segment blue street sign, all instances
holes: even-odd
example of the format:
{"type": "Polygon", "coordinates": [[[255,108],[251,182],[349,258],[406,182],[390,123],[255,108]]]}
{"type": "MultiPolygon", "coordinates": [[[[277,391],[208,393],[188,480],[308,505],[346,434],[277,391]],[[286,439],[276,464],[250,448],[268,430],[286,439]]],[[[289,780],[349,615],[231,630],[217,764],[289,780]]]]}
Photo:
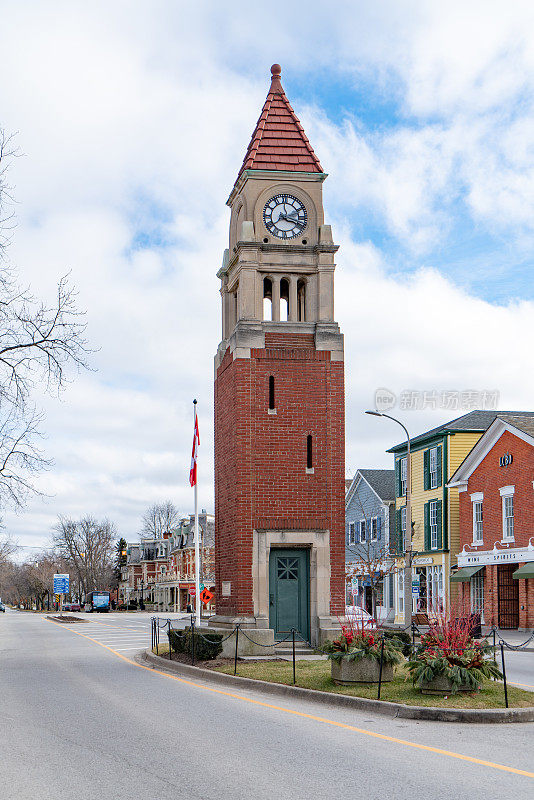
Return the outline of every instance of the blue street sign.
{"type": "Polygon", "coordinates": [[[53,579],[53,590],[54,594],[69,594],[69,581],[70,577],[69,574],[54,574],[53,579]]]}

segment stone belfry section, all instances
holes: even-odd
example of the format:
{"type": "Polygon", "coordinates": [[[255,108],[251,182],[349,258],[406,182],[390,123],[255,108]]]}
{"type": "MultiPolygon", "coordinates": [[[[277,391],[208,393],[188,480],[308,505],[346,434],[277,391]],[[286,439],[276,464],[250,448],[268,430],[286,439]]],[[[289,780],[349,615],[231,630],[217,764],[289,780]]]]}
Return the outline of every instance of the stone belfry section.
{"type": "Polygon", "coordinates": [[[215,414],[216,624],[241,624],[281,638],[294,627],[314,645],[330,636],[344,610],[344,381],[343,338],[334,319],[334,256],[338,248],[323,217],[322,186],[326,176],[281,86],[279,65],[273,65],[270,89],[228,203],[231,209],[229,244],[221,266],[222,338],[215,359],[215,414]]]}

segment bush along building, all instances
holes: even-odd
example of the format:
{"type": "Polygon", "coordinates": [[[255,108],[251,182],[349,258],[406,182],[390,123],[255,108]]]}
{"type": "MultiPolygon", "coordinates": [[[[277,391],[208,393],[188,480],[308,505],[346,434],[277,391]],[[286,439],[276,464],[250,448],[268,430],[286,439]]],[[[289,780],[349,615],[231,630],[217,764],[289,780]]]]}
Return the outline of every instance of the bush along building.
{"type": "Polygon", "coordinates": [[[505,629],[528,629],[534,627],[534,437],[534,413],[500,413],[449,480],[448,488],[459,492],[459,515],[461,552],[457,555],[457,570],[452,573],[451,582],[459,587],[464,603],[474,613],[481,613],[483,623],[505,629]]]}
{"type": "Polygon", "coordinates": [[[345,501],[345,514],[346,526],[345,537],[346,605],[358,605],[380,620],[394,621],[394,578],[395,560],[390,551],[390,543],[394,543],[395,521],[395,471],[382,469],[362,469],[357,471],[348,488],[345,501]]]}
{"type": "MultiPolygon", "coordinates": [[[[128,544],[126,564],[122,568],[119,596],[122,604],[131,603],[160,611],[186,611],[191,601],[191,592],[195,587],[195,565],[194,514],[182,520],[175,531],[163,533],[162,537],[141,537],[140,543],[128,544]]],[[[203,509],[199,516],[200,552],[200,582],[213,593],[215,584],[214,541],[214,517],[203,509]]],[[[213,612],[214,606],[211,602],[202,608],[207,613],[213,612]]]]}
{"type": "MultiPolygon", "coordinates": [[[[460,546],[459,519],[459,498],[457,486],[447,486],[448,479],[458,468],[466,456],[497,417],[498,412],[476,410],[411,439],[412,561],[414,590],[412,598],[412,611],[416,621],[425,622],[428,616],[450,607],[451,593],[449,578],[452,563],[456,565],[456,559],[460,546]]],[[[406,543],[406,491],[407,445],[404,441],[387,451],[394,454],[396,500],[395,547],[396,553],[395,592],[395,623],[404,623],[404,574],[406,543]]],[[[456,597],[456,588],[453,584],[452,598],[456,597]]]]}

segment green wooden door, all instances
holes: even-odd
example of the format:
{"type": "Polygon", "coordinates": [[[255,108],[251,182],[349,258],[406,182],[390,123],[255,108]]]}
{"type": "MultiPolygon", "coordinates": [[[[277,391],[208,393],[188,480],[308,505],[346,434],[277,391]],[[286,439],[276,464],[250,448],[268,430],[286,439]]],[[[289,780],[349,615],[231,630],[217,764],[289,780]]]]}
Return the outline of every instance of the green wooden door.
{"type": "Polygon", "coordinates": [[[280,548],[271,550],[269,565],[269,613],[270,626],[275,632],[275,638],[280,639],[285,638],[294,627],[305,640],[309,641],[309,551],[304,549],[290,549],[280,548]]]}

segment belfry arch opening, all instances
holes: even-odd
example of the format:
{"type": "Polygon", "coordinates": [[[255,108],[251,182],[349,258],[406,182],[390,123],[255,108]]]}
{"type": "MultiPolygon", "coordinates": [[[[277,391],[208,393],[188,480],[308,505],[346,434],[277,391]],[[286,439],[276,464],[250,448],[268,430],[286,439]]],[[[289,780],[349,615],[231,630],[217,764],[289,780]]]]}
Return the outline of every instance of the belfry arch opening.
{"type": "Polygon", "coordinates": [[[289,283],[288,279],[284,278],[280,280],[280,321],[289,321],[289,283]]]}
{"type": "Polygon", "coordinates": [[[273,298],[272,294],[272,283],[271,278],[265,277],[263,281],[263,321],[271,321],[273,318],[273,309],[272,302],[273,298]]]}
{"type": "Polygon", "coordinates": [[[302,322],[306,321],[306,283],[304,279],[299,279],[297,283],[297,321],[302,322]]]}

